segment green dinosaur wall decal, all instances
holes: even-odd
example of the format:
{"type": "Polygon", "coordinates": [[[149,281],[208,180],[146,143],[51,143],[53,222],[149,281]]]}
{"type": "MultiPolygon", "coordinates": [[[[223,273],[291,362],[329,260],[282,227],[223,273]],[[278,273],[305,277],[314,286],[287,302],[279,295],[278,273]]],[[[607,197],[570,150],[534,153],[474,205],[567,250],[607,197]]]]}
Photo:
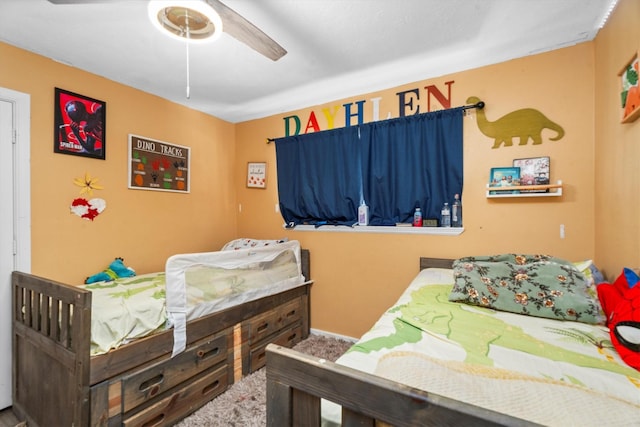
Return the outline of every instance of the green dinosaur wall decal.
{"type": "MultiPolygon", "coordinates": [[[[519,145],[526,145],[530,138],[535,146],[542,143],[542,131],[545,129],[551,129],[557,133],[556,137],[548,139],[555,141],[560,140],[565,134],[564,129],[558,124],[550,120],[542,113],[537,109],[527,108],[513,111],[494,121],[489,121],[487,118],[483,108],[477,108],[476,113],[477,123],[478,127],[483,134],[495,140],[494,144],[492,148],[499,148],[502,143],[505,146],[512,146],[512,139],[518,137],[520,140],[519,145]]],[[[476,104],[481,101],[478,97],[472,96],[467,99],[467,104],[476,104]]]]}

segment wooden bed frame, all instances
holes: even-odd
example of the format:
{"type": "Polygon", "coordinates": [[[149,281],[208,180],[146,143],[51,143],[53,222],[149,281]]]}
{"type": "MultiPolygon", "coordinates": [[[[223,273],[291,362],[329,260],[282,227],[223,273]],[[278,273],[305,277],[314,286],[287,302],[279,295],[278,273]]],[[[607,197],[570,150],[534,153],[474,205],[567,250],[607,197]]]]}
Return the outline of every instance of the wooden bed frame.
{"type": "MultiPolygon", "coordinates": [[[[265,365],[266,361],[265,347],[270,343],[291,347],[309,335],[310,281],[299,287],[223,310],[189,322],[187,326],[187,349],[172,359],[173,331],[167,330],[135,341],[102,355],[90,356],[91,292],[83,289],[21,272],[13,272],[12,277],[13,299],[13,412],[30,426],[151,426],[170,425],[194,411],[227,389],[233,382],[265,365]]],[[[302,249],[302,272],[308,281],[310,277],[310,255],[308,250],[302,249]]]]}
{"type": "MultiPolygon", "coordinates": [[[[380,426],[391,425],[399,427],[406,426],[460,426],[464,425],[483,426],[533,426],[530,422],[420,390],[364,372],[271,344],[267,346],[267,423],[268,427],[321,426],[321,399],[327,399],[342,406],[342,426],[380,426]]],[[[422,257],[420,261],[420,269],[432,267],[452,268],[452,259],[422,257]]]]}

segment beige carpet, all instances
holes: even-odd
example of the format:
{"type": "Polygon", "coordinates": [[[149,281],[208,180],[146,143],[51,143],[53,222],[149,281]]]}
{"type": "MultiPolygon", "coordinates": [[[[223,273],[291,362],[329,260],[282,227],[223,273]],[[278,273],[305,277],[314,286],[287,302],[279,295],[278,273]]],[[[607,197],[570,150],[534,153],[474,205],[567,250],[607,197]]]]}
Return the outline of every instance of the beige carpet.
{"type": "MultiPolygon", "coordinates": [[[[176,427],[255,427],[266,426],[266,376],[264,368],[244,378],[233,385],[228,390],[176,425],[176,427]]],[[[296,345],[294,349],[304,353],[334,361],[346,351],[353,343],[349,341],[318,335],[313,335],[296,345]]]]}

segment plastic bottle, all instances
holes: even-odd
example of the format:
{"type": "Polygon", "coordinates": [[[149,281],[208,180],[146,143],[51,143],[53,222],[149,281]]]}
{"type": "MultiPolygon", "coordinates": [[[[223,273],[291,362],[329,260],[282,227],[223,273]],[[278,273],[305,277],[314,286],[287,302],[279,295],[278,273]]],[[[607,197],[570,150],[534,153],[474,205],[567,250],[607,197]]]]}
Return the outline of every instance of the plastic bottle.
{"type": "Polygon", "coordinates": [[[441,213],[441,222],[440,226],[443,227],[451,227],[451,216],[450,211],[449,204],[445,202],[442,208],[441,213]]]}
{"type": "Polygon", "coordinates": [[[413,222],[413,226],[416,227],[422,227],[423,223],[421,208],[417,207],[416,208],[414,213],[413,222]]]}
{"type": "Polygon", "coordinates": [[[453,203],[451,211],[451,223],[452,227],[463,227],[462,216],[462,207],[460,198],[459,194],[455,194],[453,203]]]}
{"type": "Polygon", "coordinates": [[[358,225],[361,226],[367,226],[368,224],[369,214],[368,207],[363,201],[359,207],[358,210],[358,225]]]}

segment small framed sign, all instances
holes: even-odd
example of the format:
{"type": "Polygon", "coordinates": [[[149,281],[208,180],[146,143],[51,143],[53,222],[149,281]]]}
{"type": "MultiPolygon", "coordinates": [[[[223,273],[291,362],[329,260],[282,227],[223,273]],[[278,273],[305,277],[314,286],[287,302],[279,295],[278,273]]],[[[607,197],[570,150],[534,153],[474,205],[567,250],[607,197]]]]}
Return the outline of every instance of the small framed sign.
{"type": "Polygon", "coordinates": [[[267,166],[266,162],[249,162],[247,172],[247,188],[255,188],[266,189],[266,174],[267,166]]]}
{"type": "Polygon", "coordinates": [[[636,52],[632,58],[628,61],[618,75],[620,82],[620,93],[622,113],[622,123],[629,123],[640,117],[640,85],[638,80],[639,74],[639,62],[638,55],[636,52]]]}
{"type": "Polygon", "coordinates": [[[494,167],[496,168],[491,168],[489,184],[491,188],[490,194],[502,194],[507,193],[518,194],[520,190],[509,190],[509,187],[520,186],[520,167],[494,167]],[[501,190],[496,190],[496,188],[501,188],[501,190]]]}
{"type": "MultiPolygon", "coordinates": [[[[520,167],[520,186],[535,185],[546,185],[550,183],[550,157],[536,157],[532,158],[513,159],[513,167],[520,167]]],[[[548,189],[540,189],[538,190],[522,190],[522,192],[548,192],[548,189]]]]}

